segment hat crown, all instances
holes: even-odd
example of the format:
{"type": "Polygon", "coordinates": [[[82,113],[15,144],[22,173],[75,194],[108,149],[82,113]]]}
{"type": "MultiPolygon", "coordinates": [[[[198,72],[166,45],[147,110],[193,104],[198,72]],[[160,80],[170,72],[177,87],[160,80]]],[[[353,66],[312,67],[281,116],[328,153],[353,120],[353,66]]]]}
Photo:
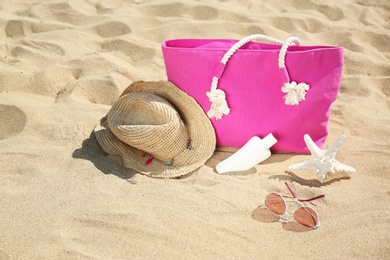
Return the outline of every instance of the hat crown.
{"type": "Polygon", "coordinates": [[[151,82],[139,81],[133,83],[124,90],[121,97],[115,103],[107,115],[100,120],[94,130],[97,141],[105,152],[109,154],[117,154],[122,158],[124,166],[151,177],[160,178],[171,178],[187,174],[202,166],[215,150],[216,141],[215,132],[210,120],[196,100],[169,81],[155,81],[151,82]],[[143,151],[149,153],[157,158],[142,158],[143,151]]]}
{"type": "Polygon", "coordinates": [[[170,161],[185,149],[187,145],[188,135],[187,128],[176,109],[165,99],[157,95],[151,93],[133,92],[123,96],[116,102],[107,115],[108,125],[110,129],[118,139],[125,143],[142,151],[150,154],[162,161],[170,161]]]}

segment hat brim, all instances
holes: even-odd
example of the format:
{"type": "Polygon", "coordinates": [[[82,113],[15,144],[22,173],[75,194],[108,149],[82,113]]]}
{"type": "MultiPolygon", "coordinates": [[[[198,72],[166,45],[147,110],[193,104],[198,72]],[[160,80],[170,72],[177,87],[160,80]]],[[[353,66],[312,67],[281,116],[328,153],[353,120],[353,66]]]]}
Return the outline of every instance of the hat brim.
{"type": "Polygon", "coordinates": [[[111,131],[108,126],[107,117],[102,118],[94,130],[97,140],[104,151],[110,154],[118,154],[123,160],[124,166],[146,175],[157,178],[172,178],[188,174],[200,167],[211,157],[215,150],[216,144],[215,132],[210,120],[197,102],[190,96],[168,81],[149,82],[139,81],[131,84],[122,94],[122,96],[129,93],[140,92],[151,93],[159,96],[167,100],[177,110],[187,127],[193,149],[185,149],[176,157],[174,162],[170,165],[155,158],[151,164],[145,164],[145,159],[141,157],[142,151],[128,145],[117,138],[111,131]],[[175,161],[182,162],[175,165],[175,161]]]}

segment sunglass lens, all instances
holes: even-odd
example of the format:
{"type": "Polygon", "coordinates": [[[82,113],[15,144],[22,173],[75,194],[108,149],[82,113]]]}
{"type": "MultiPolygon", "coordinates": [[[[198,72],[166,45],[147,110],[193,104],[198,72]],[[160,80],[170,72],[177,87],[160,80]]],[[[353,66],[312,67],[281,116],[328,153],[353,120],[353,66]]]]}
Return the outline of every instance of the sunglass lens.
{"type": "Polygon", "coordinates": [[[318,215],[312,208],[308,207],[299,207],[294,213],[294,220],[298,223],[300,224],[311,228],[316,227],[319,221],[318,220],[318,215]]]}
{"type": "Polygon", "coordinates": [[[268,194],[265,200],[265,204],[268,209],[274,213],[278,215],[281,215],[285,213],[286,209],[286,205],[284,200],[279,194],[273,193],[269,193],[271,194],[268,194]]]}

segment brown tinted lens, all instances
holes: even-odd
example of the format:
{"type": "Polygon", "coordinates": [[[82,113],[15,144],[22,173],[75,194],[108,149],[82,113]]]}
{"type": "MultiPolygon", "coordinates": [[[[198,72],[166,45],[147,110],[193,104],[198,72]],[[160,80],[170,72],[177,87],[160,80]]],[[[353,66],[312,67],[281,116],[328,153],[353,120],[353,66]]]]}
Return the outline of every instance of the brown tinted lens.
{"type": "Polygon", "coordinates": [[[308,207],[299,207],[294,213],[294,220],[298,223],[305,226],[312,228],[316,226],[317,226],[318,220],[318,216],[317,214],[312,208],[308,207]]]}
{"type": "Polygon", "coordinates": [[[283,198],[278,194],[274,193],[269,193],[271,194],[268,194],[265,200],[265,204],[268,209],[274,213],[278,215],[281,215],[285,213],[286,209],[286,205],[283,198]]]}

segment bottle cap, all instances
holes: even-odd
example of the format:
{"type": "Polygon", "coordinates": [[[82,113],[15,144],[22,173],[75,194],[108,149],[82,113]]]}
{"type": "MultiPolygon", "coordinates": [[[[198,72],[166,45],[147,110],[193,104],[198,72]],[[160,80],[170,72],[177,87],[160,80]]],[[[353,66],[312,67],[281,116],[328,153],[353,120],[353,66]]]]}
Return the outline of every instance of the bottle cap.
{"type": "Polygon", "coordinates": [[[277,139],[271,134],[273,133],[268,134],[266,137],[265,136],[262,140],[263,144],[266,148],[270,148],[271,147],[275,144],[277,143],[277,139]]]}

